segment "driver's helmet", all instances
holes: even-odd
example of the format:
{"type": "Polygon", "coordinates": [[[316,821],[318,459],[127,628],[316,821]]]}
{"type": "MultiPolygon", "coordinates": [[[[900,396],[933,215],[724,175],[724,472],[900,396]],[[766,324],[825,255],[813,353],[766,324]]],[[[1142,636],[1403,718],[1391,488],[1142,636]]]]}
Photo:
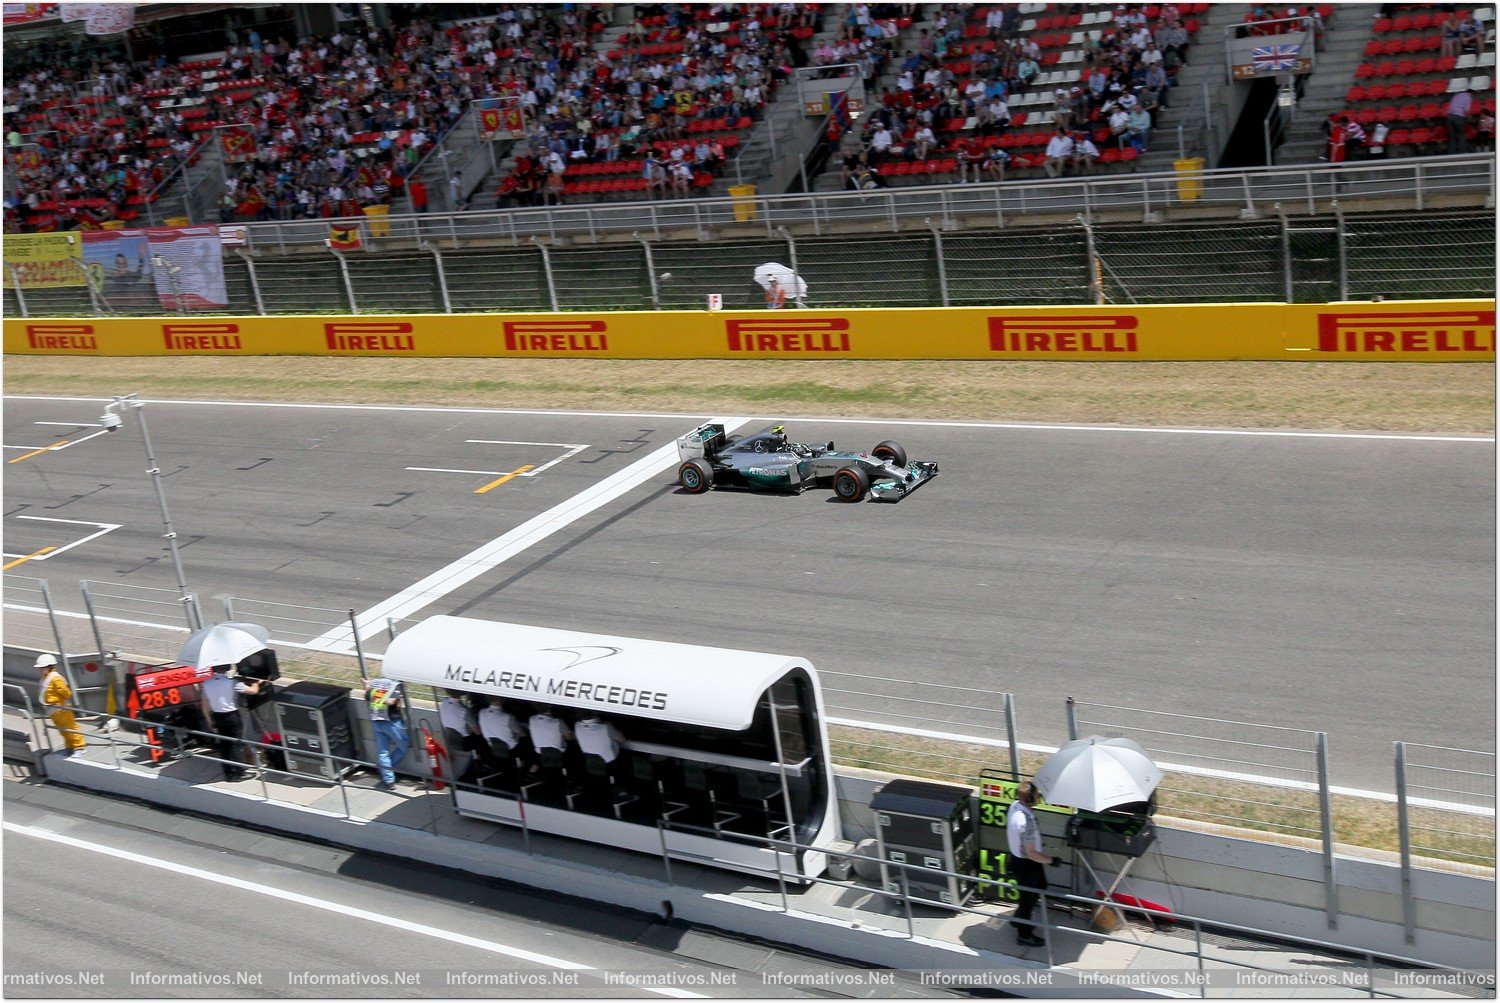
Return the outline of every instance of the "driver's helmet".
{"type": "Polygon", "coordinates": [[[771,430],[771,434],[768,440],[768,448],[773,451],[784,451],[787,447],[788,440],[784,430],[784,426],[777,426],[771,430]]]}

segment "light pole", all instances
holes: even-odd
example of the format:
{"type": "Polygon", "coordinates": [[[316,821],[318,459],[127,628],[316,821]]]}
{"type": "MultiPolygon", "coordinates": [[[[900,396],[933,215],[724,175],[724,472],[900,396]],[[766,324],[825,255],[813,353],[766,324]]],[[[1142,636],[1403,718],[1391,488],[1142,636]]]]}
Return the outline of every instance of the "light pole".
{"type": "Polygon", "coordinates": [[[148,472],[151,476],[156,493],[165,530],[163,535],[168,544],[181,598],[189,628],[194,631],[200,630],[202,626],[200,614],[195,601],[188,590],[177,544],[177,535],[173,529],[163,488],[160,469],[155,459],[144,413],[144,406],[135,393],[123,397],[117,396],[105,408],[99,423],[108,432],[117,432],[123,422],[120,412],[128,407],[135,412],[140,428],[148,462],[148,472]]]}

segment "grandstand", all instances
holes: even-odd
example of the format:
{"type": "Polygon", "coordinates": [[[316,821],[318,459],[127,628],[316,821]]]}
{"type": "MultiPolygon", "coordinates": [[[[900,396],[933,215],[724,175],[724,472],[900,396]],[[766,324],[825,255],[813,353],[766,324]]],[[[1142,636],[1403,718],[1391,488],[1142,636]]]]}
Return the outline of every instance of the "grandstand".
{"type": "Polygon", "coordinates": [[[1004,5],[830,4],[487,5],[144,5],[128,33],[93,38],[79,24],[42,16],[5,32],[6,230],[38,232],[165,223],[337,219],[381,212],[462,211],[700,199],[752,184],[760,194],[963,184],[1008,185],[1082,176],[1127,177],[1173,170],[1179,162],[1242,167],[1436,155],[1493,148],[1494,9],[1444,10],[1437,4],[1328,4],[1262,11],[1248,4],[1021,4],[1004,5]],[[1292,72],[1238,74],[1235,41],[1303,50],[1292,72]],[[807,102],[796,83],[846,64],[863,101],[807,102]],[[481,108],[518,108],[521,118],[502,130],[480,126],[481,108]],[[1335,116],[1354,141],[1328,142],[1335,116]]]}

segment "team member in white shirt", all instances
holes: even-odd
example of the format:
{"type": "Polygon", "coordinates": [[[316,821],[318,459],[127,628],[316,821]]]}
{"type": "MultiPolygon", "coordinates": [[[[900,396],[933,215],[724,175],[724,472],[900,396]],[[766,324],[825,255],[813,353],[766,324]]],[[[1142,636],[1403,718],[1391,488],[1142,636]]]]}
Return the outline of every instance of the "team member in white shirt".
{"type": "Polygon", "coordinates": [[[257,694],[262,686],[263,680],[248,683],[231,679],[227,674],[228,666],[214,666],[214,674],[201,685],[201,701],[205,715],[211,720],[214,731],[221,737],[216,746],[225,779],[231,781],[242,779],[246,773],[241,745],[242,724],[238,697],[240,693],[257,694]]]}

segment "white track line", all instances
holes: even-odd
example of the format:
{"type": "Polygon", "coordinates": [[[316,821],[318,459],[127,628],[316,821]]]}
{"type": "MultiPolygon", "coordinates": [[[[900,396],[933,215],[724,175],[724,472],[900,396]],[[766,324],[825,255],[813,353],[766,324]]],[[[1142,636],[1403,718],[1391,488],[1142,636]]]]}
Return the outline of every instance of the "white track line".
{"type": "MultiPolygon", "coordinates": [[[[665,471],[677,462],[676,441],[661,447],[627,467],[460,558],[358,615],[355,620],[361,629],[379,628],[390,618],[408,618],[583,517],[665,471]]],[[[309,647],[348,653],[353,646],[353,627],[345,623],[313,639],[309,647]]],[[[729,432],[750,420],[745,418],[719,418],[729,432]]]]}
{"type": "MultiPolygon", "coordinates": [[[[1421,442],[1496,443],[1495,436],[1459,436],[1388,433],[1327,432],[1304,430],[1263,430],[1184,427],[1156,427],[898,419],[863,419],[828,416],[779,416],[771,418],[748,417],[745,421],[766,421],[899,426],[999,429],[1022,431],[1057,431],[1244,436],[1251,437],[1314,438],[1358,440],[1387,440],[1421,442]]],[[[702,422],[702,416],[683,412],[678,413],[446,407],[156,399],[142,403],[205,406],[326,410],[402,411],[417,413],[458,413],[601,418],[669,418],[702,422]]],[[[45,401],[99,403],[108,399],[98,398],[6,395],[6,399],[45,401]]]]}
{"type": "MultiPolygon", "coordinates": [[[[539,953],[460,933],[263,884],[219,874],[182,864],[7,821],[2,824],[6,831],[57,843],[301,905],[481,950],[519,960],[564,971],[594,973],[600,970],[585,964],[539,953]]],[[[708,998],[685,990],[643,988],[647,991],[676,998],[708,998]]]]}

